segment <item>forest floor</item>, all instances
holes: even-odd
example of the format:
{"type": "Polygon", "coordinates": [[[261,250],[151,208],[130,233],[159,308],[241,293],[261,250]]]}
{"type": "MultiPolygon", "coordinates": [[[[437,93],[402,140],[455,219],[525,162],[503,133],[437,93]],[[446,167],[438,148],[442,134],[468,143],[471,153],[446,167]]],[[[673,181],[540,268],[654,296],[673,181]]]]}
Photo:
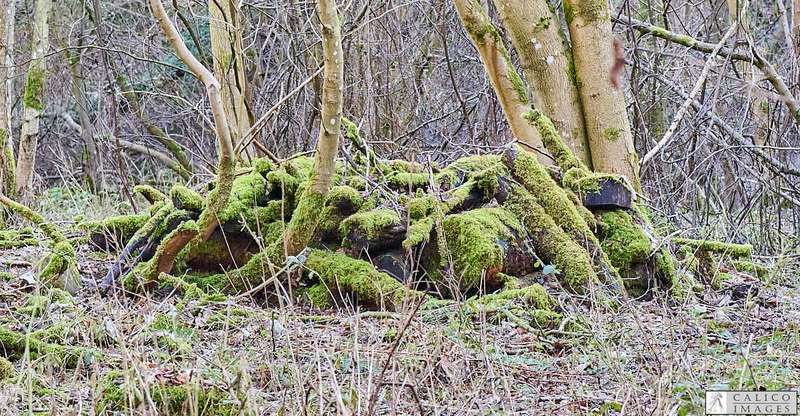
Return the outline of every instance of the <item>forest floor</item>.
{"type": "MultiPolygon", "coordinates": [[[[78,249],[78,267],[88,287],[72,299],[37,285],[28,272],[45,251],[37,246],[0,251],[0,264],[7,266],[12,278],[0,282],[0,329],[29,335],[32,340],[65,346],[41,354],[4,351],[13,358],[14,376],[0,382],[0,414],[82,415],[87,414],[237,414],[239,407],[258,415],[366,414],[374,400],[374,414],[413,414],[436,415],[500,414],[609,415],[620,414],[703,415],[704,389],[799,388],[800,372],[800,276],[783,275],[761,284],[757,296],[733,301],[730,289],[710,290],[681,303],[664,293],[646,301],[630,300],[613,310],[593,306],[592,302],[549,286],[564,310],[565,317],[584,329],[573,332],[522,327],[503,310],[489,310],[469,300],[434,309],[416,310],[412,305],[397,313],[359,311],[350,306],[324,312],[304,305],[269,307],[250,297],[228,297],[217,302],[185,300],[174,292],[157,291],[148,295],[115,294],[104,298],[91,285],[98,282],[115,258],[113,253],[95,253],[85,246],[78,249]]],[[[535,321],[519,316],[526,324],[535,326],[535,321]]]]}

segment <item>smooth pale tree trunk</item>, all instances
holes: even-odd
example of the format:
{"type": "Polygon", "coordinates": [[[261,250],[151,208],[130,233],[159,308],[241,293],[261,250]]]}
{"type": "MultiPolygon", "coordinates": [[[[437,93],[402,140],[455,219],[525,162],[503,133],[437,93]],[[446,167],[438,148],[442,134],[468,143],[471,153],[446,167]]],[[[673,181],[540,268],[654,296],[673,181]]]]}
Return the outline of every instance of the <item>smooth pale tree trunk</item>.
{"type": "MultiPolygon", "coordinates": [[[[243,54],[242,32],[240,10],[235,1],[217,0],[209,0],[210,30],[210,37],[213,61],[214,74],[220,82],[222,99],[231,130],[231,136],[235,148],[248,131],[253,121],[246,102],[247,79],[243,54]]],[[[241,152],[242,159],[248,162],[259,156],[257,149],[253,144],[243,148],[241,152]]]]}
{"type": "Polygon", "coordinates": [[[0,59],[3,63],[0,67],[0,194],[12,195],[16,190],[16,177],[11,124],[11,108],[10,103],[12,103],[14,62],[13,58],[14,36],[14,21],[16,0],[0,0],[0,59]]]}
{"type": "Polygon", "coordinates": [[[639,184],[638,176],[639,166],[627,113],[623,90],[615,88],[611,81],[611,73],[615,62],[614,41],[611,24],[609,7],[607,1],[571,0],[564,0],[564,12],[570,34],[578,88],[584,112],[584,116],[591,154],[592,164],[595,171],[624,175],[638,188],[639,184]]]}
{"type": "Polygon", "coordinates": [[[326,197],[331,186],[335,167],[334,159],[338,151],[338,140],[343,109],[344,67],[340,25],[336,8],[335,0],[317,0],[317,11],[321,26],[323,54],[323,84],[321,102],[321,115],[319,139],[309,186],[302,195],[293,215],[284,238],[284,256],[294,256],[301,252],[307,245],[317,226],[326,197]]]}
{"type": "Polygon", "coordinates": [[[218,225],[217,216],[218,211],[224,206],[230,196],[235,168],[235,160],[229,125],[226,116],[220,91],[221,85],[212,72],[205,67],[191,52],[187,47],[177,29],[170,19],[160,0],[150,0],[152,10],[161,28],[178,56],[187,66],[203,83],[206,89],[215,125],[216,132],[219,143],[219,164],[217,170],[217,187],[212,191],[202,212],[197,222],[199,233],[195,244],[201,244],[205,242],[218,225]]]}
{"type": "Polygon", "coordinates": [[[44,96],[47,73],[47,65],[46,56],[49,46],[49,20],[52,4],[52,0],[37,0],[34,21],[31,36],[31,61],[25,83],[23,101],[23,122],[21,130],[17,167],[17,192],[24,197],[32,189],[40,120],[40,115],[44,105],[44,96]]]}
{"type": "Polygon", "coordinates": [[[591,168],[591,160],[588,140],[586,136],[582,106],[576,85],[575,70],[573,63],[572,52],[561,29],[559,18],[555,15],[547,0],[494,0],[495,6],[517,52],[531,95],[534,106],[551,120],[559,133],[572,152],[591,168]]]}
{"type": "MultiPolygon", "coordinates": [[[[502,42],[499,34],[493,26],[478,2],[471,0],[453,0],[466,30],[469,34],[478,50],[498,99],[509,123],[512,134],[520,141],[537,148],[544,149],[540,135],[537,129],[522,116],[530,111],[530,103],[524,83],[511,62],[508,52],[502,42]]],[[[539,154],[540,163],[553,164],[550,160],[539,154]]]]}

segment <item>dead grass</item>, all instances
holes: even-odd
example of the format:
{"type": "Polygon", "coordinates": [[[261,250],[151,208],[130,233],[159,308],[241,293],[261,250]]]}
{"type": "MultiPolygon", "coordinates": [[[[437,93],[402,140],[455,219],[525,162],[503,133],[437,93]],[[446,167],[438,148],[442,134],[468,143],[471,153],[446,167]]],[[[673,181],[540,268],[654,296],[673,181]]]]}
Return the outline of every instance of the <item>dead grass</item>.
{"type": "MultiPolygon", "coordinates": [[[[615,311],[593,307],[582,299],[556,292],[568,319],[585,327],[586,331],[525,331],[498,312],[488,312],[472,301],[412,314],[363,312],[347,308],[327,313],[301,305],[267,309],[251,299],[204,304],[161,292],[154,295],[104,298],[89,290],[74,299],[74,304],[52,302],[43,314],[33,316],[20,312],[35,294],[48,295],[46,290],[17,279],[1,282],[0,322],[4,328],[24,333],[62,327],[53,343],[86,347],[92,352],[79,358],[77,369],[66,369],[54,354],[32,358],[24,356],[14,360],[16,375],[2,382],[0,406],[4,415],[40,414],[65,415],[90,414],[152,415],[173,413],[190,415],[223,413],[305,415],[328,414],[365,414],[376,388],[375,414],[467,415],[472,414],[635,414],[679,415],[702,414],[703,390],[716,387],[757,388],[785,388],[800,385],[800,301],[796,282],[765,285],[754,300],[731,301],[729,291],[707,292],[698,299],[680,305],[662,295],[648,302],[630,301],[615,311]],[[170,386],[200,385],[204,392],[217,394],[223,403],[212,411],[206,395],[188,394],[185,402],[177,407],[162,398],[170,386]],[[408,327],[390,357],[396,338],[408,321],[408,327]],[[380,386],[375,385],[385,365],[386,370],[380,386]]],[[[23,265],[11,268],[14,275],[25,273],[24,262],[36,259],[37,250],[23,249],[1,254],[2,262],[23,265]]],[[[84,251],[81,267],[84,277],[95,278],[108,260],[89,257],[84,251]]]]}
{"type": "MultiPolygon", "coordinates": [[[[225,414],[290,415],[366,415],[374,396],[374,414],[407,415],[543,414],[566,415],[703,415],[703,390],[715,388],[798,388],[800,384],[800,281],[796,259],[783,267],[781,275],[759,284],[759,294],[750,299],[732,300],[730,286],[749,279],[737,275],[719,291],[710,290],[683,302],[663,293],[648,301],[627,301],[614,311],[598,307],[587,299],[566,294],[551,281],[547,290],[557,298],[566,318],[558,328],[540,329],[522,308],[513,311],[521,320],[511,321],[503,310],[488,310],[477,302],[467,301],[412,313],[414,304],[397,313],[361,311],[348,304],[335,311],[320,311],[303,304],[271,308],[250,297],[238,297],[216,302],[183,299],[179,293],[161,289],[148,296],[120,294],[105,298],[88,288],[71,302],[44,302],[40,313],[31,313],[31,304],[46,298],[50,291],[29,281],[26,272],[44,252],[42,248],[28,247],[0,252],[0,264],[8,267],[14,278],[0,282],[0,328],[32,335],[50,329],[46,342],[84,349],[74,369],[64,366],[63,354],[21,354],[12,358],[16,374],[0,382],[0,415],[212,415],[225,414]]],[[[88,284],[99,282],[114,257],[80,248],[78,252],[80,273],[88,284]]],[[[70,221],[63,208],[42,209],[53,220],[70,221]]],[[[92,218],[120,208],[103,203],[89,212],[92,218]]],[[[82,210],[74,194],[64,196],[65,204],[82,210]]],[[[0,356],[10,356],[10,351],[0,344],[0,356]]]]}

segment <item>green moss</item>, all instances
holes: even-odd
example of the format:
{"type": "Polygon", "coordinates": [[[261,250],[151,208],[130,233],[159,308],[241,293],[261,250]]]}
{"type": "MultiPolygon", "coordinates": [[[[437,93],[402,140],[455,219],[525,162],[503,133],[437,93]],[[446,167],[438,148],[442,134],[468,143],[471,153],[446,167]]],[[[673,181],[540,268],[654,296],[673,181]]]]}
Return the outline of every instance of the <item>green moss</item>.
{"type": "Polygon", "coordinates": [[[770,274],[770,269],[767,267],[747,261],[737,260],[732,261],[731,265],[738,271],[747,273],[762,280],[766,279],[770,274]]]}
{"type": "Polygon", "coordinates": [[[717,241],[699,240],[680,238],[676,238],[672,240],[677,244],[687,246],[689,246],[698,250],[720,254],[724,254],[734,258],[743,258],[750,257],[752,253],[752,245],[747,245],[726,243],[717,241]]]}
{"type": "Polygon", "coordinates": [[[328,288],[322,283],[318,283],[309,287],[300,289],[300,296],[308,298],[311,301],[312,305],[320,309],[330,309],[333,305],[330,298],[330,294],[328,288]]]}
{"type": "Polygon", "coordinates": [[[675,260],[672,255],[666,247],[662,246],[659,251],[655,254],[656,260],[657,272],[668,281],[673,281],[677,273],[675,264],[675,260]]]}
{"type": "Polygon", "coordinates": [[[93,239],[96,236],[102,236],[106,239],[112,239],[124,245],[138,230],[144,226],[151,217],[149,213],[143,213],[141,214],[127,215],[111,217],[98,221],[92,221],[80,223],[77,228],[87,231],[93,239]]]}
{"type": "Polygon", "coordinates": [[[432,233],[435,222],[433,217],[427,217],[417,221],[413,222],[409,228],[408,237],[403,243],[403,248],[408,249],[414,247],[424,242],[428,242],[432,233]]]}
{"type": "Polygon", "coordinates": [[[537,110],[532,110],[523,117],[535,125],[540,133],[543,142],[547,150],[554,156],[559,167],[565,172],[571,169],[576,168],[584,171],[588,171],[587,167],[578,159],[575,157],[569,148],[564,142],[549,118],[537,110]]]}
{"type": "Polygon", "coordinates": [[[349,186],[359,191],[363,191],[366,190],[366,181],[363,177],[354,175],[352,175],[348,177],[348,182],[347,182],[349,186]]]}
{"type": "Polygon", "coordinates": [[[527,231],[528,237],[532,239],[538,254],[543,260],[556,265],[567,286],[573,291],[584,292],[589,279],[597,279],[586,249],[580,246],[553,220],[532,195],[520,186],[512,184],[509,188],[509,194],[503,206],[519,218],[527,231]]]}
{"type": "Polygon", "coordinates": [[[171,188],[170,192],[170,196],[173,200],[173,204],[177,206],[179,205],[182,209],[200,212],[203,209],[204,199],[197,193],[181,185],[176,185],[171,188]],[[176,200],[179,204],[175,204],[176,200]]]}
{"type": "MultiPolygon", "coordinates": [[[[308,244],[316,230],[320,219],[320,214],[324,207],[327,196],[316,192],[309,188],[303,192],[295,209],[287,229],[287,235],[291,234],[291,238],[287,237],[287,241],[300,242],[304,244],[308,244]]],[[[270,250],[270,257],[277,263],[282,263],[283,254],[283,248],[280,244],[276,244],[270,250]]],[[[298,253],[304,247],[296,247],[298,253]]]]}
{"type": "Polygon", "coordinates": [[[265,176],[270,172],[277,169],[276,165],[270,160],[266,158],[259,158],[252,161],[252,166],[253,170],[263,176],[265,176]]]}
{"type": "MultiPolygon", "coordinates": [[[[75,368],[80,358],[85,354],[97,354],[89,348],[67,346],[48,342],[54,330],[41,330],[26,334],[10,330],[4,326],[0,326],[0,351],[3,351],[5,356],[12,360],[22,357],[26,349],[26,344],[29,349],[29,359],[34,360],[46,355],[51,357],[62,366],[69,368],[75,368]]],[[[64,330],[60,327],[56,327],[55,330],[64,330]]]]}
{"type": "Polygon", "coordinates": [[[342,201],[347,200],[354,206],[356,210],[360,208],[364,201],[363,196],[355,189],[349,186],[336,186],[331,188],[326,198],[326,205],[335,205],[342,201]]]}
{"type": "Polygon", "coordinates": [[[618,128],[609,127],[604,130],[604,138],[609,141],[614,142],[618,141],[621,135],[621,130],[618,128]]]}
{"type": "Polygon", "coordinates": [[[359,303],[369,307],[394,309],[401,304],[406,295],[414,297],[421,297],[425,295],[413,291],[408,293],[401,283],[387,274],[376,270],[369,262],[351,258],[343,254],[335,253],[315,249],[310,252],[305,266],[314,272],[327,287],[335,293],[341,291],[340,296],[349,293],[357,293],[359,303]]]}
{"type": "Polygon", "coordinates": [[[68,241],[62,241],[54,245],[52,251],[39,260],[34,267],[39,280],[47,285],[63,289],[73,294],[77,292],[81,285],[80,275],[77,269],[76,265],[74,249],[68,241]]]}
{"type": "Polygon", "coordinates": [[[392,226],[400,225],[401,221],[399,216],[395,210],[386,208],[371,211],[358,213],[350,216],[343,221],[340,226],[340,230],[343,235],[347,235],[351,232],[356,231],[364,238],[368,239],[372,239],[379,236],[380,231],[392,226]]]}
{"type": "Polygon", "coordinates": [[[28,72],[25,83],[23,101],[26,107],[41,111],[44,106],[43,102],[46,76],[46,70],[34,67],[31,67],[28,72]]]}
{"type": "Polygon", "coordinates": [[[13,364],[4,357],[0,356],[0,382],[6,379],[14,376],[15,370],[13,364]]]}
{"type": "MultiPolygon", "coordinates": [[[[508,78],[512,85],[514,89],[517,93],[520,104],[526,105],[530,104],[526,85],[519,74],[514,67],[512,62],[508,56],[506,51],[506,56],[507,74],[508,78]]],[[[506,50],[502,43],[500,43],[502,50],[506,50]]]]}
{"type": "Polygon", "coordinates": [[[54,224],[47,222],[41,215],[27,207],[14,201],[8,201],[8,208],[20,215],[38,227],[48,238],[52,239],[54,243],[66,242],[67,240],[54,224]]]}
{"type": "Polygon", "coordinates": [[[134,193],[142,195],[147,200],[152,203],[165,200],[166,196],[162,192],[151,186],[147,185],[136,185],[134,188],[134,193]]]}
{"type": "Polygon", "coordinates": [[[607,253],[612,265],[618,268],[623,278],[635,278],[632,274],[632,266],[646,261],[652,252],[650,239],[641,227],[635,223],[633,217],[622,209],[604,212],[600,215],[599,230],[604,239],[601,243],[604,251],[607,253]]]}
{"type": "Polygon", "coordinates": [[[461,180],[459,176],[459,172],[455,167],[449,166],[437,174],[436,174],[434,179],[439,188],[446,190],[452,189],[456,187],[460,184],[461,180]]]}
{"type": "Polygon", "coordinates": [[[497,273],[497,281],[502,283],[503,290],[507,290],[518,289],[521,287],[519,279],[517,277],[503,273],[497,273]]]}
{"type": "Polygon", "coordinates": [[[571,24],[574,19],[575,15],[573,7],[568,3],[570,2],[564,2],[563,6],[565,18],[565,20],[568,26],[571,25],[571,24]]]}
{"type": "MultiPolygon", "coordinates": [[[[567,59],[567,64],[565,69],[566,75],[570,82],[576,89],[581,90],[581,82],[576,69],[573,56],[571,50],[567,48],[567,50],[564,54],[567,59]]],[[[563,31],[559,28],[559,33],[563,35],[563,31]]],[[[573,137],[577,137],[576,132],[573,132],[573,137]]]]}
{"type": "Polygon", "coordinates": [[[434,198],[427,196],[417,198],[411,198],[407,205],[410,216],[412,220],[418,220],[422,218],[427,216],[433,212],[436,202],[434,198]]]}
{"type": "Polygon", "coordinates": [[[294,193],[300,183],[300,180],[286,171],[285,167],[282,167],[274,171],[269,172],[266,176],[267,181],[275,188],[283,190],[285,193],[290,194],[294,193]]]}
{"type": "Polygon", "coordinates": [[[532,285],[515,289],[507,289],[495,294],[489,295],[482,298],[480,302],[493,302],[499,300],[521,300],[536,309],[551,310],[557,303],[553,297],[547,293],[546,289],[541,285],[536,283],[532,285]]]}
{"type": "Polygon", "coordinates": [[[459,186],[473,172],[478,172],[491,169],[491,168],[500,164],[500,156],[496,155],[473,155],[456,160],[434,176],[434,180],[441,189],[446,190],[450,190],[459,186]]]}
{"type": "Polygon", "coordinates": [[[483,272],[492,276],[502,269],[505,252],[503,246],[509,244],[513,241],[512,231],[518,233],[522,232],[522,226],[512,214],[500,208],[482,208],[448,216],[443,220],[443,226],[455,273],[463,278],[462,287],[469,289],[480,284],[483,272]]]}
{"type": "Polygon", "coordinates": [[[511,152],[505,152],[506,162],[512,174],[531,194],[550,217],[566,232],[578,241],[582,241],[588,238],[597,245],[596,239],[576,206],[571,202],[564,189],[559,186],[550,176],[547,169],[538,163],[536,156],[516,145],[511,152]]]}
{"type": "Polygon", "coordinates": [[[359,132],[358,126],[354,123],[345,117],[342,117],[341,122],[345,129],[345,137],[349,139],[358,145],[362,143],[359,132]]]}
{"type": "Polygon", "coordinates": [[[17,247],[32,246],[40,245],[40,240],[33,235],[31,228],[26,228],[20,231],[6,230],[0,230],[0,249],[5,249],[17,247]]]}
{"type": "MultiPolygon", "coordinates": [[[[254,218],[254,211],[258,200],[266,194],[267,190],[267,182],[260,172],[254,169],[251,173],[234,178],[229,198],[217,213],[218,218],[223,222],[238,221],[244,216],[246,221],[254,218]]],[[[270,171],[268,175],[276,174],[276,171],[270,171]]],[[[189,200],[197,201],[196,197],[189,200]]],[[[297,180],[290,176],[295,183],[297,180]]],[[[199,202],[202,204],[202,197],[199,202]]]]}
{"type": "MultiPolygon", "coordinates": [[[[202,387],[196,383],[169,386],[161,385],[154,385],[149,387],[149,394],[159,411],[166,415],[182,415],[189,409],[196,409],[198,415],[232,415],[237,414],[237,410],[231,397],[226,393],[214,387],[202,387]]],[[[110,412],[120,412],[137,408],[144,400],[144,394],[139,390],[140,385],[132,381],[133,375],[126,378],[124,372],[117,370],[112,370],[107,373],[99,388],[102,397],[96,410],[97,414],[104,414],[110,412]]],[[[251,415],[246,410],[243,415],[251,415]]]]}
{"type": "Polygon", "coordinates": [[[6,129],[0,127],[0,153],[2,153],[2,157],[0,157],[1,164],[0,169],[4,170],[2,174],[0,174],[5,180],[5,193],[12,198],[16,189],[16,168],[14,155],[10,145],[8,145],[6,141],[8,138],[6,129]]]}
{"type": "Polygon", "coordinates": [[[29,295],[26,300],[25,304],[17,309],[17,312],[23,314],[31,316],[33,318],[43,316],[50,306],[55,303],[60,305],[65,312],[75,311],[72,296],[67,292],[58,288],[52,288],[44,295],[29,295]]]}
{"type": "Polygon", "coordinates": [[[414,173],[399,171],[393,171],[386,175],[386,180],[388,184],[395,188],[407,188],[410,182],[414,188],[419,187],[424,187],[428,185],[430,181],[430,177],[428,173],[414,173]]]}

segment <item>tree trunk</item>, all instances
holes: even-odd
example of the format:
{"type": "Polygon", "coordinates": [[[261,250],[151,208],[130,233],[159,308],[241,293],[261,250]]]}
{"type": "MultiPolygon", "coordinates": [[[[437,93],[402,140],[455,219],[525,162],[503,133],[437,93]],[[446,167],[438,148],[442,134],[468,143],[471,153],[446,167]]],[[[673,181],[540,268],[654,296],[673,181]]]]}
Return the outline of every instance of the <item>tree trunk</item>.
{"type": "Polygon", "coordinates": [[[23,119],[18,156],[17,175],[17,192],[24,196],[31,190],[33,180],[41,111],[44,105],[44,97],[47,68],[46,56],[49,46],[49,18],[53,0],[37,0],[34,22],[32,29],[31,54],[31,61],[25,83],[23,105],[24,103],[23,119]]]}
{"type": "Polygon", "coordinates": [[[320,218],[319,214],[323,208],[332,180],[335,168],[334,159],[338,151],[338,141],[343,105],[344,69],[340,25],[334,0],[318,0],[317,11],[321,26],[324,67],[320,133],[309,185],[303,194],[294,213],[284,238],[284,254],[288,256],[296,255],[306,247],[315,230],[320,218]]]}
{"type": "Polygon", "coordinates": [[[623,52],[615,50],[608,3],[604,1],[566,0],[563,5],[572,44],[577,83],[583,107],[593,166],[595,171],[624,175],[638,188],[638,159],[633,143],[633,139],[625,104],[624,92],[613,85],[612,77],[620,74],[611,74],[616,62],[616,55],[623,52]]]}
{"type": "MultiPolygon", "coordinates": [[[[236,2],[221,0],[209,0],[210,30],[210,35],[214,72],[221,85],[221,93],[225,111],[231,130],[232,141],[235,147],[248,131],[252,123],[251,113],[246,103],[247,78],[244,64],[240,10],[236,2]]],[[[259,156],[256,146],[251,144],[241,150],[241,158],[248,162],[259,156]]]]}
{"type": "Polygon", "coordinates": [[[559,18],[552,10],[547,0],[493,0],[520,60],[524,75],[531,93],[535,107],[548,116],[574,155],[578,157],[591,169],[591,163],[589,145],[586,133],[582,106],[576,83],[575,70],[571,50],[562,31],[559,18]]]}
{"type": "MultiPolygon", "coordinates": [[[[101,191],[103,188],[102,182],[99,177],[101,170],[99,165],[100,157],[95,139],[93,125],[89,116],[87,101],[84,86],[84,78],[83,69],[81,63],[81,50],[73,52],[66,48],[64,54],[70,72],[71,80],[71,89],[73,94],[81,128],[80,132],[81,142],[83,146],[81,158],[83,169],[83,175],[89,189],[93,192],[101,191]]],[[[79,41],[80,48],[82,41],[79,41]]]]}
{"type": "Polygon", "coordinates": [[[218,185],[209,197],[206,205],[198,221],[200,243],[204,242],[217,227],[216,215],[226,202],[230,194],[235,168],[234,152],[228,124],[220,92],[221,87],[219,82],[209,70],[193,56],[183,41],[179,33],[168,16],[160,0],[151,0],[150,3],[159,24],[179,57],[204,84],[206,88],[215,124],[216,131],[219,142],[219,165],[217,170],[218,180],[218,185]]]}
{"type": "MultiPolygon", "coordinates": [[[[483,61],[484,65],[499,101],[505,113],[513,135],[520,141],[537,148],[544,149],[538,130],[522,117],[531,109],[526,88],[521,78],[514,68],[508,53],[499,35],[478,3],[471,0],[453,0],[466,30],[471,37],[483,61]]],[[[553,164],[546,157],[540,155],[539,159],[540,163],[553,164]]]]}
{"type": "Polygon", "coordinates": [[[13,195],[16,189],[15,161],[14,157],[11,124],[11,107],[13,88],[13,81],[14,61],[13,57],[14,35],[15,0],[0,0],[0,59],[3,63],[0,67],[0,194],[13,195]]]}

